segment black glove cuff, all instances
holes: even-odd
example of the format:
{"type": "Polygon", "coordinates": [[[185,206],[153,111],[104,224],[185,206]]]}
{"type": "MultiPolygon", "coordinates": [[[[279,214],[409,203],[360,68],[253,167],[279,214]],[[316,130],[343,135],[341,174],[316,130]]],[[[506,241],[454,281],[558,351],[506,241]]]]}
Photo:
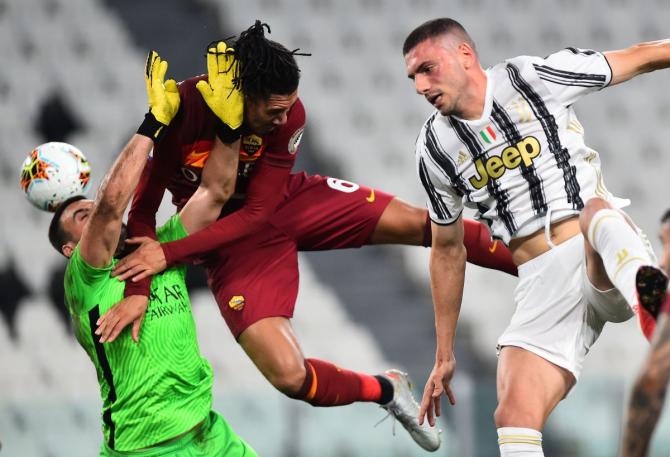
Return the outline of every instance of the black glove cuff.
{"type": "Polygon", "coordinates": [[[236,128],[238,129],[233,129],[222,121],[218,120],[216,128],[216,135],[222,142],[226,144],[230,144],[238,140],[241,136],[241,127],[236,128]]]}
{"type": "Polygon", "coordinates": [[[144,120],[137,130],[137,134],[145,136],[153,140],[155,145],[162,139],[165,134],[167,126],[158,121],[150,111],[146,113],[144,120]]]}

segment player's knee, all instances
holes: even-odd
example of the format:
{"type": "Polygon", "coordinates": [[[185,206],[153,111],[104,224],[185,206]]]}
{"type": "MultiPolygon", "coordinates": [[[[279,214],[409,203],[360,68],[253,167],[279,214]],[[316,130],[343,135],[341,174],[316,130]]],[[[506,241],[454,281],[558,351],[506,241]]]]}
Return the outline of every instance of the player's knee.
{"type": "Polygon", "coordinates": [[[268,381],[278,390],[289,397],[293,397],[300,392],[304,382],[306,373],[304,366],[300,366],[296,365],[295,367],[284,367],[281,369],[267,375],[268,381]]]}
{"type": "Polygon", "coordinates": [[[611,204],[605,200],[599,197],[595,197],[588,200],[585,205],[580,214],[580,227],[582,232],[586,237],[589,225],[593,217],[599,210],[603,209],[612,208],[611,204]]]}
{"type": "Polygon", "coordinates": [[[520,427],[531,428],[535,430],[541,430],[543,419],[542,414],[533,410],[520,402],[515,402],[503,399],[502,398],[494,413],[494,420],[497,427],[520,427]]]}

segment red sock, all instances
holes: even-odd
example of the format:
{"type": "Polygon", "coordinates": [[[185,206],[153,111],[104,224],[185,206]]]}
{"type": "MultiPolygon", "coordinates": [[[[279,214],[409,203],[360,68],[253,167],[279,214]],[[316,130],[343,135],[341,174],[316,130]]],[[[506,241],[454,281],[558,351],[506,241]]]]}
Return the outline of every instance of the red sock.
{"type": "Polygon", "coordinates": [[[463,219],[464,225],[464,242],[467,252],[467,261],[476,265],[501,271],[516,276],[518,275],[516,266],[512,260],[511,253],[507,247],[500,241],[491,239],[490,233],[483,223],[468,219],[463,219]]]}
{"type": "Polygon", "coordinates": [[[303,385],[295,398],[305,401],[314,406],[336,406],[349,404],[355,402],[375,402],[381,399],[382,391],[380,382],[373,376],[340,368],[331,363],[316,359],[305,359],[305,366],[307,373],[303,385]]]}

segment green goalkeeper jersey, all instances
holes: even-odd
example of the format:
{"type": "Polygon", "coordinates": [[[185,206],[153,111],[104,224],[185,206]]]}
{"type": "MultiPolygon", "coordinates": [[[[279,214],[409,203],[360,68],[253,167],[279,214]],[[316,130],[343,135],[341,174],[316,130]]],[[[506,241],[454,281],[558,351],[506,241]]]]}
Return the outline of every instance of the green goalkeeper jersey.
{"type": "MultiPolygon", "coordinates": [[[[103,268],[93,268],[84,261],[77,246],[68,264],[65,276],[65,300],[74,325],[76,336],[96,367],[103,405],[102,416],[105,441],[112,450],[125,451],[145,448],[170,439],[188,431],[207,417],[211,408],[212,371],[208,362],[200,354],[190,303],[186,288],[184,267],[173,267],[153,277],[149,302],[138,344],[132,340],[129,327],[113,342],[102,344],[94,333],[97,319],[123,298],[124,282],[109,276],[117,260],[103,268]]],[[[170,241],[187,236],[178,216],[174,216],[157,231],[158,241],[170,241]]]]}

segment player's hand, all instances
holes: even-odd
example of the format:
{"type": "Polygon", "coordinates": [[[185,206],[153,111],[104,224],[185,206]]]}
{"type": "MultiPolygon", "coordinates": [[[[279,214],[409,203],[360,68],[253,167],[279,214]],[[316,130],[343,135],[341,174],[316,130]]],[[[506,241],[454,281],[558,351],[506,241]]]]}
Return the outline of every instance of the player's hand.
{"type": "Polygon", "coordinates": [[[165,76],[167,71],[168,65],[167,61],[161,59],[156,51],[151,50],[148,55],[145,67],[145,79],[149,109],[144,121],[138,130],[138,133],[147,136],[156,142],[160,137],[165,128],[172,120],[175,116],[179,108],[180,102],[180,98],[176,82],[172,79],[165,81],[165,76]]]}
{"type": "Polygon", "coordinates": [[[100,317],[96,323],[97,327],[95,334],[100,336],[100,343],[113,342],[122,331],[132,322],[132,328],[131,332],[132,338],[136,343],[139,341],[140,328],[144,318],[148,303],[148,297],[139,295],[133,295],[123,299],[107,311],[104,315],[100,317]]]}
{"type": "Polygon", "coordinates": [[[126,239],[126,244],[138,244],[140,245],[135,251],[119,261],[116,265],[112,272],[112,277],[118,277],[119,280],[126,280],[130,278],[135,282],[147,277],[161,272],[165,270],[167,266],[165,256],[159,242],[149,237],[138,237],[126,239]]]}
{"type": "Polygon", "coordinates": [[[426,416],[430,425],[434,427],[436,422],[435,417],[441,416],[441,396],[446,393],[451,405],[455,405],[455,397],[451,389],[449,384],[453,375],[456,365],[454,357],[449,361],[437,361],[426,384],[423,395],[420,407],[418,421],[422,425],[426,416]]]}
{"type": "Polygon", "coordinates": [[[208,81],[203,80],[198,82],[196,86],[208,106],[221,122],[217,130],[217,135],[227,145],[240,138],[244,107],[243,95],[235,81],[239,74],[239,64],[235,57],[233,48],[228,47],[224,40],[208,45],[207,56],[208,81]]]}

